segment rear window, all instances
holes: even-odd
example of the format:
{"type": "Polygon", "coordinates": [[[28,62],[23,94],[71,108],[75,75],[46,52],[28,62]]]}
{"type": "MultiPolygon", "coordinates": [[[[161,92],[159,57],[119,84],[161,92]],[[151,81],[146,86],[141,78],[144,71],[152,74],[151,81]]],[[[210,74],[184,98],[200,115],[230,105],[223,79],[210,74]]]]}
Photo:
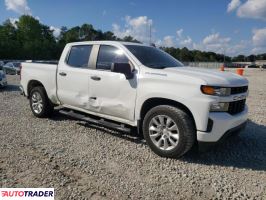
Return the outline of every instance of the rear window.
{"type": "Polygon", "coordinates": [[[91,52],[92,46],[93,45],[81,45],[77,46],[73,46],[70,51],[67,62],[67,64],[73,67],[82,68],[88,68],[89,57],[91,52]]]}

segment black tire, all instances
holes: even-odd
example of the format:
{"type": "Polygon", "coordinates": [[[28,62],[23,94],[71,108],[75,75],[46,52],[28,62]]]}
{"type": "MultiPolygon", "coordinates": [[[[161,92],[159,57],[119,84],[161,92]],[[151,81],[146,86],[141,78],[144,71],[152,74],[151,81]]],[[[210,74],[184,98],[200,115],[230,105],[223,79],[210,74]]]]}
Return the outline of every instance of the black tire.
{"type": "MultiPolygon", "coordinates": [[[[146,141],[149,146],[152,150],[153,152],[162,157],[177,158],[182,156],[191,149],[196,139],[196,130],[193,121],[189,115],[187,113],[180,109],[172,106],[164,105],[160,105],[162,106],[157,106],[153,108],[147,112],[144,118],[143,125],[143,134],[146,141]],[[179,134],[179,138],[177,143],[175,147],[173,144],[173,149],[168,150],[164,150],[155,145],[150,136],[149,127],[151,122],[152,123],[153,118],[158,116],[162,116],[166,117],[170,117],[175,124],[176,124],[179,134]]],[[[170,144],[168,141],[170,141],[168,139],[167,143],[170,144]]],[[[161,137],[163,136],[159,136],[159,138],[161,137]]],[[[165,143],[165,139],[163,143],[165,143]]]]}
{"type": "Polygon", "coordinates": [[[36,86],[38,87],[34,87],[30,92],[29,98],[31,110],[34,115],[35,116],[39,118],[43,118],[51,116],[51,115],[53,112],[54,108],[52,104],[47,96],[46,92],[44,88],[40,86],[36,86]],[[40,109],[40,112],[36,112],[33,105],[34,102],[33,97],[34,94],[37,95],[39,94],[42,101],[42,109],[40,109]]]}

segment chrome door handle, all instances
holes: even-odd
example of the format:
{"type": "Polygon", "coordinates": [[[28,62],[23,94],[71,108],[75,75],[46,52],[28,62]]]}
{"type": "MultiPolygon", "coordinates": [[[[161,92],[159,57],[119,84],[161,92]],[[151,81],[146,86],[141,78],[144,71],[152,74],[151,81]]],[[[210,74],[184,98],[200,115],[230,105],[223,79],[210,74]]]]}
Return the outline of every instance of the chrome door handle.
{"type": "Polygon", "coordinates": [[[68,75],[64,72],[60,72],[59,75],[64,76],[68,75]]]}
{"type": "Polygon", "coordinates": [[[102,79],[100,77],[96,76],[91,76],[91,79],[96,81],[100,81],[102,79]]]}

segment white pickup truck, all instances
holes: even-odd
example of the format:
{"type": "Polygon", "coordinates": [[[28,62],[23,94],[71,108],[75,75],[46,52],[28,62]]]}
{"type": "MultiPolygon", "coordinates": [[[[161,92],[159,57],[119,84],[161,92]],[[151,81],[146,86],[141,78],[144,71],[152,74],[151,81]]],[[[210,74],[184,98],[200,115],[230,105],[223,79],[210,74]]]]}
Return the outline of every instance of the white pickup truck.
{"type": "Polygon", "coordinates": [[[141,44],[110,41],[91,41],[66,44],[58,64],[30,63],[22,63],[21,76],[21,89],[23,94],[29,98],[31,110],[36,117],[46,117],[51,115],[54,107],[58,105],[62,106],[61,113],[89,122],[98,124],[124,131],[128,131],[133,127],[137,127],[138,132],[143,135],[148,145],[156,154],[166,157],[179,157],[185,154],[194,144],[212,144],[219,141],[229,134],[237,132],[243,128],[247,119],[248,109],[245,102],[248,92],[248,82],[246,78],[227,72],[220,72],[216,70],[209,70],[187,67],[163,51],[153,47],[141,44]]]}

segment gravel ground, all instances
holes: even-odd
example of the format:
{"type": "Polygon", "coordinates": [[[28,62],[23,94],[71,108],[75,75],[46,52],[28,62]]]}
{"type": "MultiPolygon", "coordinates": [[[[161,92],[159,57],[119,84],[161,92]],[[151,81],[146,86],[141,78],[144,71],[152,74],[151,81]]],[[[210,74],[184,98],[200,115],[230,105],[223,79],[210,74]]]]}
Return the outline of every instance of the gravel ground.
{"type": "Polygon", "coordinates": [[[27,99],[19,95],[18,82],[18,76],[8,76],[9,87],[0,91],[0,187],[54,187],[56,192],[56,199],[200,199],[266,199],[266,71],[252,70],[247,70],[245,76],[250,80],[250,91],[247,103],[250,109],[249,121],[246,129],[239,137],[230,139],[225,143],[206,153],[192,153],[179,160],[161,158],[152,153],[145,143],[133,134],[124,134],[87,124],[83,122],[70,119],[56,112],[52,119],[37,119],[31,113],[27,99]]]}

